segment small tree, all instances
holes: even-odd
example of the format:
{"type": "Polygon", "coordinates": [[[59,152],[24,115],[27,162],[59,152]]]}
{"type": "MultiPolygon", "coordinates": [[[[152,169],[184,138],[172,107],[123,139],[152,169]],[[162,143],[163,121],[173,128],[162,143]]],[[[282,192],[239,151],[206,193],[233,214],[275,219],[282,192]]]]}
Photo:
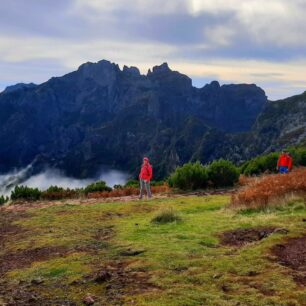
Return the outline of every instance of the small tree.
{"type": "Polygon", "coordinates": [[[85,194],[96,192],[111,191],[112,191],[112,188],[108,187],[110,186],[107,186],[105,181],[98,181],[96,182],[91,184],[87,186],[84,190],[85,194]]]}
{"type": "Polygon", "coordinates": [[[301,147],[294,150],[289,150],[293,157],[294,166],[295,165],[306,166],[306,149],[305,147],[301,147]]]}
{"type": "Polygon", "coordinates": [[[7,201],[8,203],[9,197],[6,197],[2,195],[0,197],[0,206],[6,203],[7,201]]]}
{"type": "Polygon", "coordinates": [[[206,167],[199,162],[194,163],[189,163],[185,164],[181,167],[176,168],[175,172],[171,175],[168,181],[170,187],[175,187],[184,190],[194,190],[204,188],[207,186],[207,182],[208,178],[207,171],[206,167]]]}
{"type": "Polygon", "coordinates": [[[213,183],[214,187],[221,187],[232,186],[238,181],[239,177],[239,171],[237,167],[231,162],[223,159],[221,159],[211,163],[208,168],[208,179],[213,183]]]}
{"type": "Polygon", "coordinates": [[[25,200],[35,201],[40,199],[41,195],[41,191],[37,188],[31,188],[26,186],[22,186],[16,186],[15,187],[11,194],[11,199],[14,200],[20,199],[25,200]]]}
{"type": "Polygon", "coordinates": [[[242,168],[242,173],[246,175],[257,175],[262,173],[266,171],[273,172],[275,172],[279,155],[280,154],[276,152],[265,155],[256,157],[245,164],[242,168]]]}
{"type": "Polygon", "coordinates": [[[126,183],[124,186],[125,187],[136,187],[136,189],[139,185],[139,181],[134,179],[133,179],[131,180],[130,180],[127,182],[126,183]]]}

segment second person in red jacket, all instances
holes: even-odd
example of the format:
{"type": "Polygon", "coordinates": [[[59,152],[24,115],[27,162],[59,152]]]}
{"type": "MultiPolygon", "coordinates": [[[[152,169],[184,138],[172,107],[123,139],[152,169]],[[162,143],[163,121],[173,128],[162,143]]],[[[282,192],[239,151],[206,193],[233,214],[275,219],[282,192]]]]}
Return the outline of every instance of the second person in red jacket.
{"type": "Polygon", "coordinates": [[[146,191],[148,199],[152,197],[150,186],[150,182],[152,178],[153,174],[152,167],[150,163],[149,164],[149,159],[146,157],[143,158],[143,163],[141,167],[141,170],[139,175],[140,185],[140,192],[139,199],[142,199],[144,192],[144,188],[146,191]]]}
{"type": "Polygon", "coordinates": [[[283,151],[281,155],[279,157],[277,165],[277,170],[282,174],[288,173],[292,168],[292,158],[287,151],[283,151]]]}

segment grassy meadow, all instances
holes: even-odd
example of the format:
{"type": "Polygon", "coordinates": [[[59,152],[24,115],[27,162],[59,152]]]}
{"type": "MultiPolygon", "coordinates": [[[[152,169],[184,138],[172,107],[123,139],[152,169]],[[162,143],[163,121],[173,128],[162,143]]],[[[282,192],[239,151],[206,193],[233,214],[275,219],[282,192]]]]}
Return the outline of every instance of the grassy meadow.
{"type": "Polygon", "coordinates": [[[0,304],[25,305],[83,305],[84,296],[90,295],[94,300],[96,305],[261,305],[302,305],[306,300],[305,286],[295,281],[295,272],[288,267],[281,265],[271,250],[276,244],[285,243],[289,238],[305,236],[305,220],[306,216],[305,201],[297,199],[293,200],[285,206],[264,211],[246,210],[240,211],[229,208],[230,196],[216,195],[214,196],[191,196],[119,203],[105,203],[90,205],[65,205],[36,209],[30,209],[21,212],[3,211],[0,218],[3,227],[0,254],[0,304]],[[279,229],[260,240],[243,243],[239,245],[222,244],[222,233],[233,230],[266,227],[279,229]],[[158,222],[156,217],[167,213],[175,217],[173,222],[158,222]]]}

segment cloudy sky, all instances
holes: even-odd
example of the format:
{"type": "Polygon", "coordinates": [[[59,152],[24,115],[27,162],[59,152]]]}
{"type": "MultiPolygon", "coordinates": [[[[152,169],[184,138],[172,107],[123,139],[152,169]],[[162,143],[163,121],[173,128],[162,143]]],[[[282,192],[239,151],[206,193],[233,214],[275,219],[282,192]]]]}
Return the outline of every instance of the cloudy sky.
{"type": "Polygon", "coordinates": [[[120,65],[137,66],[144,73],[153,66],[167,61],[173,70],[177,70],[190,76],[195,86],[200,87],[212,80],[218,80],[222,83],[256,83],[265,90],[269,98],[273,100],[300,93],[306,90],[306,0],[77,0],[0,0],[0,91],[9,85],[21,82],[30,82],[41,83],[53,76],[59,76],[74,70],[81,64],[88,61],[95,62],[102,59],[107,59],[120,65]]]}

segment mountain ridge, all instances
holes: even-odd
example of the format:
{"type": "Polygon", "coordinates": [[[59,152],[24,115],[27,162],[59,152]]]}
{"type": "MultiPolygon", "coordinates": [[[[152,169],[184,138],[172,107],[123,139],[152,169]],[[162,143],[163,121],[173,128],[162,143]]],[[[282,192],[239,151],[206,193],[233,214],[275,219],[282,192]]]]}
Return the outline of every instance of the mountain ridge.
{"type": "MultiPolygon", "coordinates": [[[[0,171],[4,172],[16,167],[21,167],[31,163],[36,158],[53,167],[57,167],[74,176],[85,177],[93,174],[98,165],[106,165],[136,173],[143,155],[149,155],[152,159],[157,177],[163,177],[173,170],[176,166],[188,161],[196,159],[205,163],[220,157],[229,158],[237,162],[267,150],[271,144],[260,136],[264,134],[258,124],[268,125],[263,114],[273,112],[264,91],[254,84],[237,84],[221,85],[216,80],[199,88],[192,86],[192,80],[187,76],[169,68],[167,62],[149,69],[146,75],[141,74],[138,68],[125,66],[121,70],[118,65],[105,60],[94,63],[88,62],[81,65],[77,70],[60,77],[54,77],[46,82],[31,88],[21,88],[12,92],[0,93],[0,141],[2,145],[0,149],[0,171]],[[248,140],[258,144],[260,148],[246,149],[248,140]]],[[[296,107],[303,110],[303,106],[296,107]]]]}

